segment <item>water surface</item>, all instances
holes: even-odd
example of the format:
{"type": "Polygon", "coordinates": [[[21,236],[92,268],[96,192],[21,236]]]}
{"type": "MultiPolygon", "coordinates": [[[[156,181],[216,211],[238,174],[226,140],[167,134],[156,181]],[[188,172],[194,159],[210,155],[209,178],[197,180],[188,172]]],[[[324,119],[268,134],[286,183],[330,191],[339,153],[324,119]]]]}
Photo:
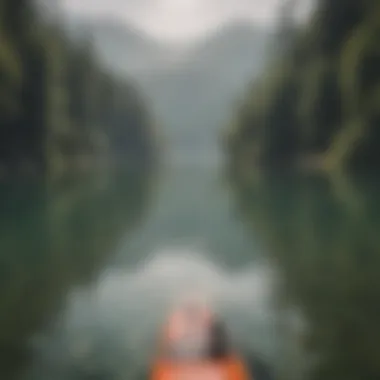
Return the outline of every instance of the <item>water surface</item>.
{"type": "Polygon", "coordinates": [[[249,184],[226,183],[215,164],[183,164],[166,169],[158,176],[126,173],[97,175],[53,185],[27,182],[17,182],[1,185],[2,204],[0,242],[0,347],[3,354],[0,363],[0,379],[144,379],[146,375],[157,330],[171,302],[191,291],[206,295],[226,320],[235,345],[250,357],[259,358],[277,379],[356,378],[376,379],[380,373],[377,348],[380,289],[379,186],[375,181],[346,179],[333,182],[326,179],[294,176],[277,176],[258,180],[249,184]]]}

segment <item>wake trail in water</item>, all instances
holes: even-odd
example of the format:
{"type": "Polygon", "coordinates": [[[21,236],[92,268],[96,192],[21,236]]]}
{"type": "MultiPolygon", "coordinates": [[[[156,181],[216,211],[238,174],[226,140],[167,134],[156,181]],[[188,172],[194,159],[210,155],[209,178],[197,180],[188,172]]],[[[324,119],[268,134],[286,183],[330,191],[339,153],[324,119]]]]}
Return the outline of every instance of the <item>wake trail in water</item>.
{"type": "Polygon", "coordinates": [[[40,364],[49,362],[50,368],[60,366],[60,373],[71,373],[72,379],[74,371],[109,371],[121,377],[139,378],[148,365],[154,352],[155,340],[161,324],[165,318],[169,308],[179,300],[190,294],[200,295],[209,302],[225,321],[235,344],[245,350],[257,352],[270,360],[275,350],[274,324],[271,301],[273,275],[267,265],[256,265],[237,272],[230,272],[225,268],[217,265],[204,254],[192,248],[182,247],[172,247],[159,250],[150,255],[141,265],[127,271],[123,270],[111,271],[105,273],[96,286],[90,290],[80,290],[72,294],[66,314],[42,346],[40,364]]]}

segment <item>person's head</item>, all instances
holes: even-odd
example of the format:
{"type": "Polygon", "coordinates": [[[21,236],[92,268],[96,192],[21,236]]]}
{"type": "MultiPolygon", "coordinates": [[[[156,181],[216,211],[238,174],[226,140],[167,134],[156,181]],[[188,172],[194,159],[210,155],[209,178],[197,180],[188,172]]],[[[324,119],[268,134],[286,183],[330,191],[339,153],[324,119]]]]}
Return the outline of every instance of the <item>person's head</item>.
{"type": "Polygon", "coordinates": [[[187,320],[196,322],[209,323],[213,318],[213,314],[209,305],[201,297],[197,297],[193,296],[188,298],[184,300],[180,308],[182,313],[187,320]]]}

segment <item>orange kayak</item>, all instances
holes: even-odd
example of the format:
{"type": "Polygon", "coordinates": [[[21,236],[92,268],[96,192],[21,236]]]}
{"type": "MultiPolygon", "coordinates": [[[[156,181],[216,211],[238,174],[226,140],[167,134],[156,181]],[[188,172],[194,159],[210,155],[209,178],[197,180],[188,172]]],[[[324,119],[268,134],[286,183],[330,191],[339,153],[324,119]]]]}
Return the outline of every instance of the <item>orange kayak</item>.
{"type": "Polygon", "coordinates": [[[220,320],[207,309],[194,304],[189,307],[180,308],[170,315],[161,335],[158,349],[151,373],[150,380],[249,380],[250,376],[242,360],[229,346],[224,327],[220,320]]]}

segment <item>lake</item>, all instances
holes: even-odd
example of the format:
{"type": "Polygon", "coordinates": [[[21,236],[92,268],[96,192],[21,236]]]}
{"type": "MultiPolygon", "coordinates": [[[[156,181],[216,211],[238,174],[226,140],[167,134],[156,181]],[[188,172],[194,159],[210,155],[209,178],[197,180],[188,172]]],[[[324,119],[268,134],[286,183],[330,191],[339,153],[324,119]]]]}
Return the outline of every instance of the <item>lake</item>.
{"type": "Polygon", "coordinates": [[[235,346],[261,370],[257,377],[264,379],[378,379],[380,374],[380,352],[378,348],[380,308],[380,211],[379,182],[372,180],[341,178],[333,181],[326,178],[285,174],[268,176],[243,183],[227,182],[219,165],[199,161],[169,166],[158,173],[103,173],[51,184],[21,180],[1,184],[0,275],[0,379],[146,379],[158,329],[170,304],[185,294],[196,292],[208,297],[226,321],[235,346]]]}

